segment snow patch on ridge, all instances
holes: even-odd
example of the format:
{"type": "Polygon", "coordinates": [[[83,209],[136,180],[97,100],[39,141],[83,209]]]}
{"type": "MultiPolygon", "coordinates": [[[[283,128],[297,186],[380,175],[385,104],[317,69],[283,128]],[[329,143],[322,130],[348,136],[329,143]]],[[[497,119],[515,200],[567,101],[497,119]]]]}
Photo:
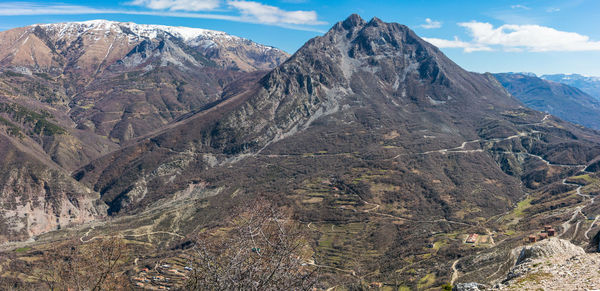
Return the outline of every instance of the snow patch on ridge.
{"type": "Polygon", "coordinates": [[[144,24],[138,24],[131,22],[121,22],[105,20],[90,20],[81,22],[69,22],[49,24],[38,24],[30,26],[33,27],[39,26],[51,31],[55,32],[58,38],[62,38],[66,36],[72,36],[76,38],[84,34],[97,31],[102,33],[102,36],[107,36],[111,32],[128,36],[132,40],[136,38],[148,38],[152,39],[164,34],[168,34],[181,39],[189,45],[200,46],[207,48],[218,45],[214,42],[244,42],[260,48],[266,51],[271,50],[276,48],[255,43],[247,39],[231,35],[225,32],[205,29],[188,27],[144,24]]]}

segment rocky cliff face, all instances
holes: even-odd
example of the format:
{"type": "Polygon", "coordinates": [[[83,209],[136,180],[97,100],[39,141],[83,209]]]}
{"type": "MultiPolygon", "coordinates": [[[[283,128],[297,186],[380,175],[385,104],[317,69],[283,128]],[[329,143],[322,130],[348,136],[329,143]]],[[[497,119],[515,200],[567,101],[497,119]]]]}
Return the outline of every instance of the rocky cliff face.
{"type": "Polygon", "coordinates": [[[597,271],[600,255],[596,253],[587,253],[580,247],[575,245],[569,241],[556,238],[541,241],[529,246],[521,247],[516,250],[519,254],[518,259],[514,267],[510,271],[507,276],[500,284],[496,285],[493,289],[524,290],[550,289],[557,290],[590,290],[600,288],[600,277],[597,271]]]}
{"type": "Polygon", "coordinates": [[[16,139],[0,133],[0,151],[3,156],[0,171],[0,243],[23,240],[54,230],[94,220],[106,215],[106,205],[99,201],[99,194],[82,185],[73,179],[61,169],[48,160],[40,160],[34,150],[28,148],[16,139]]]}

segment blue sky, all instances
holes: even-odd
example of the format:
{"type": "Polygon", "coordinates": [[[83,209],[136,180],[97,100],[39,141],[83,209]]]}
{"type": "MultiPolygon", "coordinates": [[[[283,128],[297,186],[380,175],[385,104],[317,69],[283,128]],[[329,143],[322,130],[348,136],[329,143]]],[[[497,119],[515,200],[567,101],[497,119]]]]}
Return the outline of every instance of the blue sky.
{"type": "Polygon", "coordinates": [[[539,74],[556,73],[575,73],[600,76],[600,1],[596,0],[477,0],[452,1],[446,0],[284,0],[174,0],[44,1],[28,0],[27,2],[11,1],[0,1],[0,30],[40,23],[105,19],[141,23],[196,27],[219,30],[281,48],[292,53],[309,39],[326,31],[336,22],[344,19],[352,13],[357,13],[367,20],[375,16],[385,21],[402,23],[416,31],[418,35],[437,45],[454,61],[469,70],[480,72],[526,71],[539,74]]]}

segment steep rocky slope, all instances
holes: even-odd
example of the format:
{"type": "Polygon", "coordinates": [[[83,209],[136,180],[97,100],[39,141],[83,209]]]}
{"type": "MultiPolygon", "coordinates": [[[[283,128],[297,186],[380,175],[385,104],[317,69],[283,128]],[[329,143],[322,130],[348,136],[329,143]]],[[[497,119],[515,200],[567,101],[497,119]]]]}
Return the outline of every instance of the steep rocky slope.
{"type": "Polygon", "coordinates": [[[34,236],[50,231],[94,220],[106,215],[106,205],[98,200],[99,195],[76,181],[49,160],[38,159],[39,153],[20,143],[18,139],[0,133],[0,151],[3,155],[0,170],[0,243],[11,241],[26,240],[34,236]]]}
{"type": "Polygon", "coordinates": [[[574,87],[559,83],[542,79],[535,76],[529,76],[521,74],[502,73],[494,75],[503,86],[512,94],[529,107],[536,110],[547,112],[565,120],[595,129],[600,129],[600,101],[593,97],[574,87]]]}
{"type": "MultiPolygon", "coordinates": [[[[436,286],[451,276],[452,259],[473,254],[479,249],[463,247],[460,236],[468,231],[491,235],[498,227],[491,218],[507,213],[530,191],[543,188],[576,172],[600,154],[599,137],[596,132],[578,127],[524,106],[510,95],[494,77],[465,71],[405,26],[373,18],[369,23],[354,15],[335,26],[323,36],[312,39],[287,61],[255,83],[248,82],[225,91],[223,101],[121,150],[94,161],[75,173],[74,177],[100,193],[112,215],[130,215],[156,209],[182,192],[198,187],[213,192],[200,211],[177,217],[177,221],[218,221],[238,199],[261,195],[295,209],[299,220],[311,224],[315,241],[315,263],[351,274],[368,269],[372,280],[397,281],[416,288],[436,286]]],[[[201,226],[173,222],[169,227],[187,233],[201,226]]]]}
{"type": "Polygon", "coordinates": [[[117,149],[118,145],[107,139],[80,129],[75,128],[75,124],[66,113],[34,99],[4,97],[0,95],[0,122],[5,128],[5,133],[17,139],[29,148],[39,150],[40,156],[47,156],[67,171],[71,171],[94,159],[117,149]]]}

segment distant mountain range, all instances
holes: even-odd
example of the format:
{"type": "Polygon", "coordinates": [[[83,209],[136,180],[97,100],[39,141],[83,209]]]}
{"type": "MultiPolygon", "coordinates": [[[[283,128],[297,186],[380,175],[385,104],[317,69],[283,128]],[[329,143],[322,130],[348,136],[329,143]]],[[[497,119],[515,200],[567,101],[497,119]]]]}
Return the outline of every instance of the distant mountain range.
{"type": "Polygon", "coordinates": [[[512,94],[529,107],[540,111],[547,112],[568,121],[586,126],[590,128],[600,129],[600,100],[591,96],[579,89],[565,84],[536,77],[534,74],[512,73],[493,74],[503,86],[512,94]]]}
{"type": "Polygon", "coordinates": [[[543,79],[565,84],[578,88],[590,95],[600,100],[600,77],[583,76],[578,74],[554,74],[552,75],[543,75],[539,77],[543,79]]]}

